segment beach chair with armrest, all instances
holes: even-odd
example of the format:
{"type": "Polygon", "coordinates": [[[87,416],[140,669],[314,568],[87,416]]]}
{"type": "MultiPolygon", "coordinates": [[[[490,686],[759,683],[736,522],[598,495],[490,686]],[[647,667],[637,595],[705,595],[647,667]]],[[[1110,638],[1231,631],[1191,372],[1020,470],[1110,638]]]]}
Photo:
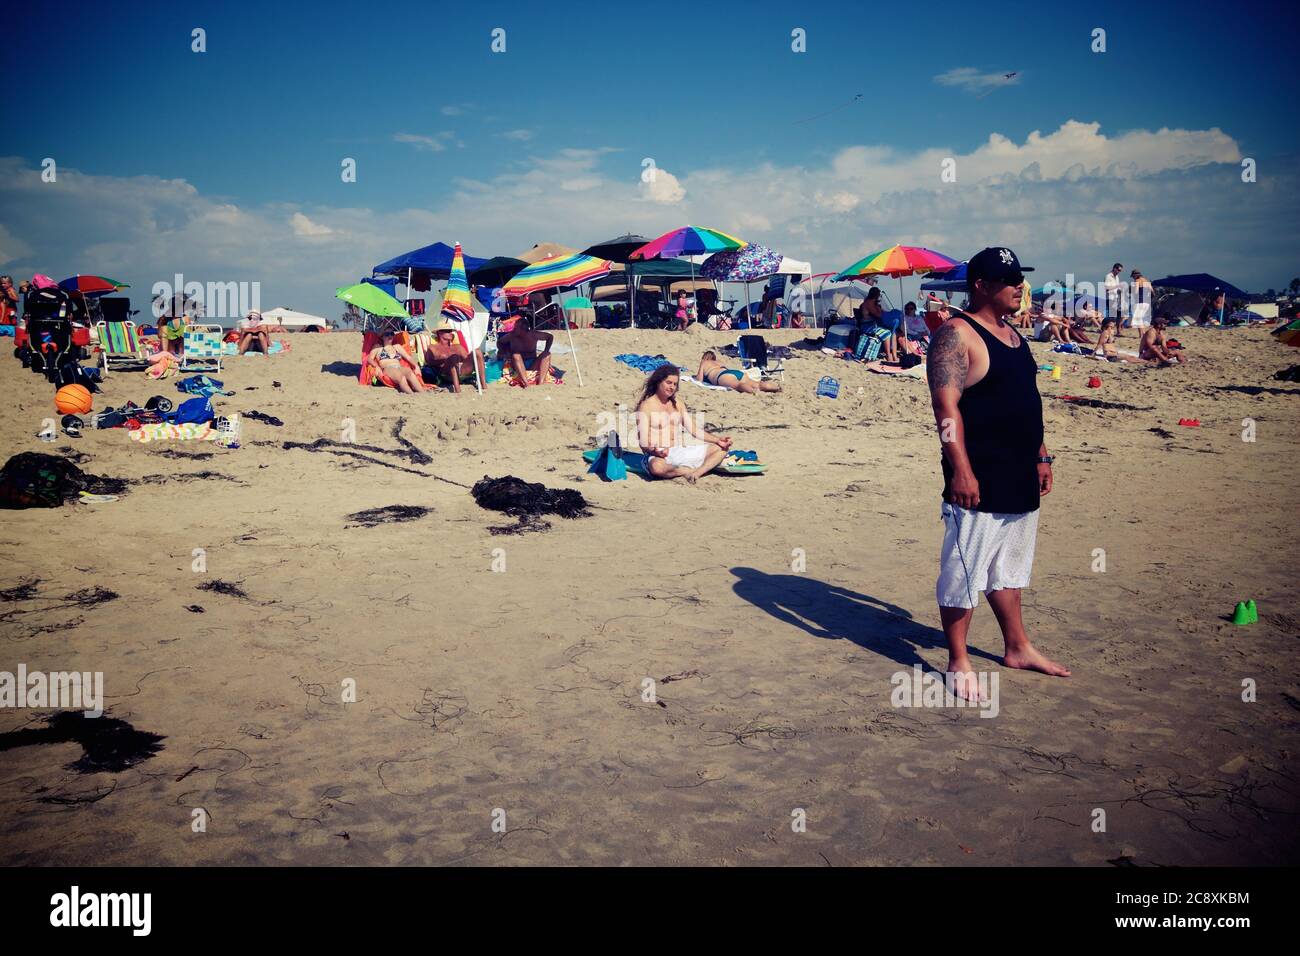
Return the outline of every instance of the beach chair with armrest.
{"type": "Polygon", "coordinates": [[[211,371],[220,372],[223,352],[223,339],[224,331],[220,325],[188,325],[183,334],[183,353],[180,367],[181,371],[211,371]]]}
{"type": "Polygon", "coordinates": [[[102,369],[106,376],[112,371],[138,371],[147,369],[149,365],[145,348],[140,339],[135,323],[129,320],[116,321],[107,320],[97,323],[96,328],[100,351],[102,369]]]}
{"type": "Polygon", "coordinates": [[[763,336],[759,335],[748,334],[740,336],[737,342],[737,349],[744,369],[755,367],[759,369],[761,378],[766,379],[779,378],[783,383],[784,373],[783,364],[778,360],[775,365],[769,365],[768,346],[763,336]]]}

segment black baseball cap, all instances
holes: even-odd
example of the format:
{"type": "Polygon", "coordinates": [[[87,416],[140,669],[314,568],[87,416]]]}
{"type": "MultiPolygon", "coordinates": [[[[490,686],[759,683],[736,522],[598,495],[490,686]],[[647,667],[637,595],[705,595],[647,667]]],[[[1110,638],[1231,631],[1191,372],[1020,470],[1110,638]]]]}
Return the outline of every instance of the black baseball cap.
{"type": "Polygon", "coordinates": [[[1023,280],[1023,273],[1034,271],[1032,267],[1022,266],[1016,254],[1010,249],[1003,247],[989,247],[982,250],[969,260],[966,271],[968,292],[973,290],[975,281],[981,279],[1009,285],[1019,285],[1023,280]]]}

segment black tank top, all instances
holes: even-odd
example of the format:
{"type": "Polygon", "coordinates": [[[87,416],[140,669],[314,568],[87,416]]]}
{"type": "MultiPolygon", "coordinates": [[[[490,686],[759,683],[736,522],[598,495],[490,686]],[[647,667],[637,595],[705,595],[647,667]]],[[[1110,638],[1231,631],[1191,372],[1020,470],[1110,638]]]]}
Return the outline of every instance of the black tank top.
{"type": "MultiPolygon", "coordinates": [[[[976,384],[966,388],[958,404],[964,424],[966,450],[979,487],[980,501],[977,511],[1002,513],[1027,513],[1040,508],[1037,459],[1044,435],[1041,399],[1036,386],[1037,365],[1027,342],[1018,332],[1019,346],[1007,346],[970,317],[955,311],[953,316],[967,322],[984,341],[989,357],[988,373],[976,384]]],[[[945,500],[949,498],[953,470],[945,457],[942,461],[945,500]]]]}

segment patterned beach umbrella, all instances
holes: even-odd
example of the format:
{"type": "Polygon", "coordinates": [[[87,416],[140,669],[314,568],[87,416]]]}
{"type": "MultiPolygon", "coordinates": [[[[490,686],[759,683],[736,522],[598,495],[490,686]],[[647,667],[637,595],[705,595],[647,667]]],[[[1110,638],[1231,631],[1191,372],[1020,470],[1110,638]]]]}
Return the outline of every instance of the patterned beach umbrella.
{"type": "Polygon", "coordinates": [[[647,243],[630,254],[629,260],[645,260],[657,258],[671,258],[680,256],[719,252],[742,248],[749,244],[743,240],[714,229],[687,225],[673,230],[647,243]]]}
{"type": "Polygon", "coordinates": [[[455,245],[449,277],[442,302],[441,315],[451,320],[460,321],[473,320],[474,314],[461,246],[458,241],[455,245]]]}
{"type": "Polygon", "coordinates": [[[608,274],[611,270],[611,261],[581,254],[542,260],[522,270],[506,283],[503,288],[506,295],[525,295],[536,291],[572,288],[582,283],[608,274]]]}
{"type": "Polygon", "coordinates": [[[783,258],[780,253],[755,243],[750,243],[741,248],[720,252],[713,255],[704,263],[700,271],[701,277],[728,282],[749,282],[775,275],[783,258]]]}
{"type": "Polygon", "coordinates": [[[871,254],[841,271],[835,279],[862,278],[877,275],[900,277],[920,273],[951,269],[957,266],[958,262],[932,250],[916,247],[896,245],[871,254]]]}

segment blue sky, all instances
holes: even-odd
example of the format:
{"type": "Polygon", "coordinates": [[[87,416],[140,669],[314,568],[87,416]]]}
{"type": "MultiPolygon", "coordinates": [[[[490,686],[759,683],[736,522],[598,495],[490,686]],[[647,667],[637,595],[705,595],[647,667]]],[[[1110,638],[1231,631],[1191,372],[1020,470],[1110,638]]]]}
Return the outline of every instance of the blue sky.
{"type": "Polygon", "coordinates": [[[1281,286],[1299,272],[1293,106],[1295,13],[1283,5],[1208,6],[1087,3],[1065,11],[1048,4],[929,5],[880,13],[859,3],[635,4],[383,4],[369,17],[365,5],[317,3],[146,4],[60,4],[10,13],[14,36],[44,35],[58,22],[58,61],[24,43],[2,95],[10,132],[6,175],[33,178],[45,156],[57,159],[63,183],[0,190],[0,270],[120,274],[138,288],[174,272],[262,282],[263,306],[283,303],[333,316],[332,289],[407,247],[460,238],[474,255],[513,254],[542,239],[580,246],[627,229],[647,234],[692,220],[731,231],[831,270],[894,240],[930,245],[960,258],[991,242],[1017,244],[1023,259],[1085,275],[1141,257],[1147,274],[1209,270],[1247,287],[1281,286]],[[942,192],[936,162],[956,156],[959,181],[942,192]],[[655,190],[639,181],[645,156],[666,174],[655,190]],[[1259,182],[1240,183],[1240,157],[1258,161],[1259,182]],[[340,181],[342,158],[357,159],[357,182],[340,181]],[[491,30],[506,30],[506,53],[490,52],[491,30]],[[1089,50],[1094,27],[1106,29],[1106,53],[1089,50]],[[206,30],[207,53],[190,51],[194,27],[206,30]],[[794,28],[806,30],[807,53],[790,51],[794,28]]]}

